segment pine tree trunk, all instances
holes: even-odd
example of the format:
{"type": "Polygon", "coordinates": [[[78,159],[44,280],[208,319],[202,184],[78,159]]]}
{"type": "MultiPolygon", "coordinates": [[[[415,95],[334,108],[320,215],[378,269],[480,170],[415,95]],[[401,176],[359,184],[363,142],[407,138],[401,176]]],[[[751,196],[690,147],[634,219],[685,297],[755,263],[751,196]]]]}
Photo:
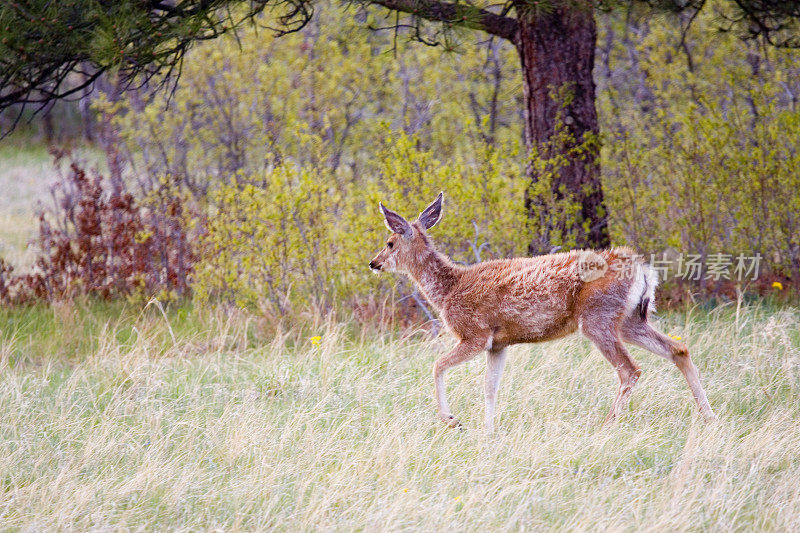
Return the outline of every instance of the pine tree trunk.
{"type": "MultiPolygon", "coordinates": [[[[595,137],[599,133],[593,74],[596,40],[596,26],[592,9],[579,9],[573,5],[556,8],[548,13],[521,13],[523,8],[518,8],[519,31],[516,44],[522,68],[525,110],[525,138],[528,148],[544,146],[554,133],[558,121],[557,112],[562,111],[562,122],[570,132],[573,146],[582,143],[587,135],[595,137]],[[555,98],[554,92],[569,91],[571,99],[567,105],[555,98]]],[[[579,219],[571,230],[577,234],[577,245],[581,247],[601,248],[609,246],[607,219],[600,179],[599,154],[595,148],[579,157],[572,156],[567,165],[560,168],[552,182],[552,189],[559,198],[563,189],[580,204],[579,219]],[[578,227],[587,221],[589,229],[587,233],[578,227]]],[[[537,199],[527,193],[526,205],[530,213],[537,199]]],[[[533,183],[538,179],[537,170],[529,165],[528,176],[533,183]]],[[[532,245],[531,252],[542,252],[538,246],[532,245]]]]}

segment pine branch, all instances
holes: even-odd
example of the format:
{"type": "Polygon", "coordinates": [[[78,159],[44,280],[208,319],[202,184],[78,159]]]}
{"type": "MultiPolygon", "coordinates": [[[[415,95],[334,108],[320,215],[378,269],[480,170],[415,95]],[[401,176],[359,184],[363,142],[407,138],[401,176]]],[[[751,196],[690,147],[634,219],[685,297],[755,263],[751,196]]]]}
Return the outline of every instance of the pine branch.
{"type": "Polygon", "coordinates": [[[419,18],[487,32],[492,35],[513,41],[517,32],[517,21],[513,18],[500,15],[468,4],[441,2],[433,0],[370,0],[366,3],[379,5],[388,9],[410,14],[419,18]]]}

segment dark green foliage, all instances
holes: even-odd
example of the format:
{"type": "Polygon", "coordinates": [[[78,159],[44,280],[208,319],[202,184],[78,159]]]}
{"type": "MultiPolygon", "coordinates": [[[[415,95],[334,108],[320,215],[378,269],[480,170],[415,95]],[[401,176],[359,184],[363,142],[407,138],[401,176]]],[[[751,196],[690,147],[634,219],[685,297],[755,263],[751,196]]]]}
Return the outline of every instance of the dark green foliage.
{"type": "Polygon", "coordinates": [[[170,74],[179,72],[183,58],[188,48],[197,41],[212,39],[231,31],[267,8],[278,8],[283,33],[303,27],[311,15],[310,5],[292,0],[235,1],[221,0],[180,0],[173,2],[131,0],[126,1],[78,0],[53,1],[41,0],[0,2],[0,111],[14,104],[45,104],[54,100],[67,98],[89,86],[105,72],[113,70],[127,85],[144,83],[156,74],[163,74],[167,80],[170,74]]]}

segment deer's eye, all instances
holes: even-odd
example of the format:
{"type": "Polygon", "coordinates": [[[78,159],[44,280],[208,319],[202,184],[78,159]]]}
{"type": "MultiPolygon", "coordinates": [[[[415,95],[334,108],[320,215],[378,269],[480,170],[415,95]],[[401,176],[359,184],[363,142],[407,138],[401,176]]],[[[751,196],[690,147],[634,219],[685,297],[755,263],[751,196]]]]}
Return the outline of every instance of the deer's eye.
{"type": "Polygon", "coordinates": [[[388,243],[387,241],[387,247],[390,249],[392,249],[394,245],[394,243],[393,241],[389,241],[388,243]]]}

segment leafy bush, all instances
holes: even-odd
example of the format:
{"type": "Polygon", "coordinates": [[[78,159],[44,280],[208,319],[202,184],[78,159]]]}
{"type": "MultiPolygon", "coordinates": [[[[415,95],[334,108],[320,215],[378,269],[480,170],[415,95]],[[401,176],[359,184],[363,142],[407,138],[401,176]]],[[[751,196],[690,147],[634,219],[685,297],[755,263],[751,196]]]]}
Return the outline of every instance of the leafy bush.
{"type": "MultiPolygon", "coordinates": [[[[188,278],[196,258],[190,244],[184,201],[169,191],[166,185],[152,195],[146,203],[136,200],[123,181],[113,178],[106,180],[98,173],[87,173],[77,162],[72,161],[53,189],[55,203],[50,211],[42,211],[39,217],[40,229],[35,243],[41,252],[32,271],[23,275],[15,275],[10,265],[0,261],[0,301],[21,303],[36,299],[55,300],[85,294],[106,298],[136,295],[158,295],[163,299],[175,298],[188,292],[188,278]]],[[[57,167],[63,154],[56,157],[57,167]]]]}
{"type": "Polygon", "coordinates": [[[520,109],[514,48],[498,41],[472,46],[468,54],[442,54],[441,50],[399,43],[398,55],[391,55],[392,33],[367,31],[370,20],[354,20],[353,13],[320,5],[312,22],[301,32],[280,37],[245,27],[236,38],[225,37],[194,48],[183,65],[181,81],[174,93],[158,92],[153,95],[129,94],[119,101],[102,100],[98,107],[114,115],[113,124],[141,176],[156,177],[171,175],[201,198],[218,183],[227,183],[240,172],[248,176],[260,174],[284,162],[329,173],[344,168],[353,176],[373,174],[373,143],[380,141],[388,123],[393,131],[414,135],[422,148],[433,150],[442,160],[465,148],[463,138],[479,138],[497,146],[516,143],[521,137],[520,109]],[[452,116],[469,117],[453,121],[452,116]]]}
{"type": "Polygon", "coordinates": [[[612,239],[617,243],[631,244],[646,252],[672,251],[699,254],[704,260],[715,253],[762,255],[762,269],[800,280],[800,182],[797,140],[800,135],[800,110],[797,105],[800,88],[800,54],[794,51],[763,48],[724,34],[714,36],[711,15],[704,12],[684,35],[678,25],[651,25],[642,21],[628,27],[635,42],[608,35],[608,68],[599,104],[606,134],[603,158],[604,186],[611,216],[612,239]]]}
{"type": "Polygon", "coordinates": [[[281,166],[263,174],[262,187],[251,183],[240,184],[236,179],[214,191],[211,198],[215,212],[209,219],[207,233],[202,241],[202,259],[197,269],[195,286],[197,298],[231,301],[240,306],[256,306],[273,313],[285,314],[293,304],[310,304],[315,296],[321,305],[330,305],[330,292],[335,289],[336,251],[333,239],[337,223],[330,209],[329,188],[307,171],[281,166]]]}
{"type": "Polygon", "coordinates": [[[445,163],[436,160],[431,152],[416,148],[417,139],[402,134],[384,140],[378,152],[381,172],[377,180],[336,180],[337,176],[285,164],[257,176],[245,176],[219,188],[210,198],[214,207],[202,245],[202,258],[197,267],[194,286],[197,298],[231,302],[241,306],[255,307],[278,316],[314,303],[330,309],[335,301],[362,302],[387,294],[388,285],[397,281],[371,276],[366,264],[382,246],[386,233],[377,205],[379,200],[412,217],[441,190],[447,191],[445,221],[431,231],[437,242],[458,261],[466,262],[521,253],[527,243],[519,169],[505,163],[498,153],[487,149],[479,163],[462,160],[445,163]],[[508,232],[509,227],[521,228],[516,232],[508,232]]]}

